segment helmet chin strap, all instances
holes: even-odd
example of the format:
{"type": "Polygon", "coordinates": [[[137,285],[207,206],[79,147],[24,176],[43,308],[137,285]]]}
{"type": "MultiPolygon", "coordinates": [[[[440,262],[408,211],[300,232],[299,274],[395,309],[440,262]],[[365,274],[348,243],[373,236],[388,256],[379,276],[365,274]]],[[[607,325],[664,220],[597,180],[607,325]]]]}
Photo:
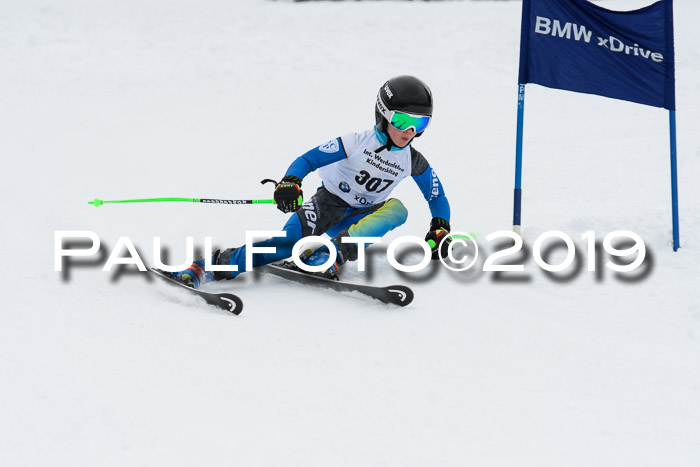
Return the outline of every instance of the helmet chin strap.
{"type": "Polygon", "coordinates": [[[388,133],[388,127],[386,132],[383,127],[387,126],[388,122],[384,119],[382,125],[377,125],[376,129],[380,133],[386,137],[386,143],[379,147],[374,150],[375,153],[378,153],[384,150],[390,151],[393,143],[388,133]]]}
{"type": "Polygon", "coordinates": [[[394,145],[393,142],[388,134],[387,135],[387,143],[383,145],[376,149],[375,150],[374,152],[377,153],[381,152],[383,150],[391,151],[391,148],[396,145],[394,145]]]}

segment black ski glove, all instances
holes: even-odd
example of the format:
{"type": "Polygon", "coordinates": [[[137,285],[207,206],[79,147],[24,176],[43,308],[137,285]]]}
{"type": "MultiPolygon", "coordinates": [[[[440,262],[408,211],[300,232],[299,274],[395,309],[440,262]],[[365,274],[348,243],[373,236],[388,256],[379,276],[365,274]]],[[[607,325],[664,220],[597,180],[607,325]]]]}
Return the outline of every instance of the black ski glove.
{"type": "Polygon", "coordinates": [[[302,179],[295,176],[286,176],[275,186],[274,197],[275,201],[279,210],[285,213],[295,212],[303,202],[303,192],[301,188],[302,179]]]}
{"type": "Polygon", "coordinates": [[[432,260],[437,260],[441,257],[443,258],[447,257],[449,246],[452,240],[451,238],[447,237],[450,230],[450,225],[448,221],[438,217],[434,217],[431,222],[430,229],[425,238],[425,240],[430,245],[432,253],[432,260]],[[446,236],[447,238],[443,243],[446,236]]]}

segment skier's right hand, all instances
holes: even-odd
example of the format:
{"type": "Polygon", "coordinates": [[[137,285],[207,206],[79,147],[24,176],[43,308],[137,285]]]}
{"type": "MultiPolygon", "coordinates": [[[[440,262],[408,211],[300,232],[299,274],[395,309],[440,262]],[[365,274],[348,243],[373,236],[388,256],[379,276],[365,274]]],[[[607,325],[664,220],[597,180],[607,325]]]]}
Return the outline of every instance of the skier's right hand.
{"type": "Polygon", "coordinates": [[[295,176],[286,176],[275,186],[274,199],[279,210],[285,213],[295,212],[303,202],[303,192],[301,188],[302,179],[295,176]]]}

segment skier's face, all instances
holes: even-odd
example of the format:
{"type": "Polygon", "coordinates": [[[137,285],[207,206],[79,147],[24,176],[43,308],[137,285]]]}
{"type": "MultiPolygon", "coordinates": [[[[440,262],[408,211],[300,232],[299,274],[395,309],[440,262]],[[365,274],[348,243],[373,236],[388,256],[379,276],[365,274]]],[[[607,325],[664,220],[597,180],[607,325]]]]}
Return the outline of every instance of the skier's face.
{"type": "Polygon", "coordinates": [[[404,131],[398,130],[390,124],[387,125],[388,129],[388,134],[395,146],[402,148],[408,145],[411,140],[415,137],[416,132],[412,127],[404,131]]]}

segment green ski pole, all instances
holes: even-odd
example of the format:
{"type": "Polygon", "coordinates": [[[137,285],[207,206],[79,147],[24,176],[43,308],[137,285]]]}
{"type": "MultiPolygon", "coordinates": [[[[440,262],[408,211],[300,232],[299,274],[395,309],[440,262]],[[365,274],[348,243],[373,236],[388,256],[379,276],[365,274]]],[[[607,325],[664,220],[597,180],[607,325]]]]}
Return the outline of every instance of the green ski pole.
{"type": "Polygon", "coordinates": [[[274,199],[260,199],[238,200],[199,198],[167,197],[162,198],[129,199],[123,200],[103,200],[96,198],[88,203],[98,207],[103,204],[137,203],[158,202],[187,202],[211,204],[226,204],[230,205],[251,204],[276,204],[274,199]]]}

